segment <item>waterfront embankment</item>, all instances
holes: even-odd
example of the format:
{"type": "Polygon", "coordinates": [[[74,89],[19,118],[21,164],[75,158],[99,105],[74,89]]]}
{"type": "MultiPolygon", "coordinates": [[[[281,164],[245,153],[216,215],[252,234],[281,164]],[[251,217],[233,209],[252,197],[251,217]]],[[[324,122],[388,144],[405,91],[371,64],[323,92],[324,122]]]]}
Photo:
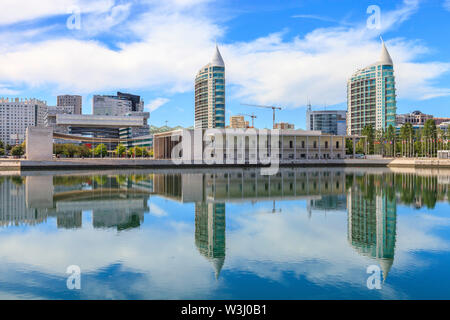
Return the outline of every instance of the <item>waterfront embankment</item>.
{"type": "MultiPolygon", "coordinates": [[[[259,167],[262,165],[254,164],[209,164],[201,162],[185,162],[180,164],[169,160],[137,159],[115,159],[111,158],[95,159],[57,159],[49,161],[34,161],[22,159],[4,159],[0,160],[0,170],[12,170],[17,171],[34,170],[66,170],[89,169],[114,169],[137,168],[148,168],[152,169],[165,168],[221,168],[244,167],[259,167]]],[[[291,166],[296,167],[381,167],[404,168],[450,168],[450,159],[427,159],[421,158],[413,159],[399,158],[395,159],[391,158],[378,158],[376,159],[333,159],[328,160],[322,159],[291,161],[283,161],[279,163],[280,166],[287,167],[291,166]]]]}

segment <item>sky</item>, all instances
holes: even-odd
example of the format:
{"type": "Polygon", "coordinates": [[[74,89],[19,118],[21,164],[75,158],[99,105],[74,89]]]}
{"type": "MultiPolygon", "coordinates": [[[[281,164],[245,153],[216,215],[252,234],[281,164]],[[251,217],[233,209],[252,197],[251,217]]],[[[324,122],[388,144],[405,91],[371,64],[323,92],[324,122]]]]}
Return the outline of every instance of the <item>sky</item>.
{"type": "Polygon", "coordinates": [[[211,60],[217,42],[226,65],[226,116],[242,113],[258,115],[254,126],[262,128],[272,126],[272,111],[240,105],[244,103],[282,106],[283,110],[277,113],[277,121],[293,122],[297,128],[305,128],[306,104],[310,101],[314,110],[346,109],[347,79],[358,69],[378,61],[382,36],[393,59],[396,78],[398,114],[417,110],[437,116],[450,116],[450,42],[444,33],[450,29],[450,0],[359,1],[341,0],[247,0],[129,0],[1,0],[0,8],[0,97],[39,98],[54,106],[58,94],[78,94],[83,96],[83,113],[92,113],[92,95],[97,94],[114,94],[118,91],[142,95],[146,110],[151,112],[150,125],[189,126],[194,125],[194,81],[197,71],[211,60]]]}

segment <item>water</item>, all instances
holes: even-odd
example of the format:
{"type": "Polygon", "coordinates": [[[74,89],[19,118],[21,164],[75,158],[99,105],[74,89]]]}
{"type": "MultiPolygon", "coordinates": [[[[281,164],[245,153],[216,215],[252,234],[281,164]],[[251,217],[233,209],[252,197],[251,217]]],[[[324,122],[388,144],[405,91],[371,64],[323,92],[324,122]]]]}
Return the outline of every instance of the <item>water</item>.
{"type": "Polygon", "coordinates": [[[0,298],[47,299],[416,299],[450,299],[450,178],[450,172],[406,171],[393,172],[387,169],[315,169],[282,169],[277,176],[259,176],[259,170],[171,171],[120,171],[59,173],[41,172],[13,176],[6,172],[0,173],[0,298]],[[81,290],[67,289],[67,266],[78,265],[81,270],[81,290]],[[369,289],[367,267],[373,265],[380,270],[381,289],[369,289]]]}

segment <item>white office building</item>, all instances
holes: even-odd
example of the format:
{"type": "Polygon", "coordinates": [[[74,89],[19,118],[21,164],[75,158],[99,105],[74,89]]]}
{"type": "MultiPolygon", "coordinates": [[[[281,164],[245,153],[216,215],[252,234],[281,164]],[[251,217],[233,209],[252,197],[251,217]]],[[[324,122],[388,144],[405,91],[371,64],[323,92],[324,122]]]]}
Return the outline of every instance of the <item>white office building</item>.
{"type": "Polygon", "coordinates": [[[74,114],[82,114],[82,97],[78,95],[59,95],[57,98],[57,106],[62,108],[67,107],[73,107],[74,109],[74,114]]]}
{"type": "Polygon", "coordinates": [[[47,110],[47,106],[46,102],[35,99],[21,99],[17,98],[13,99],[5,98],[0,98],[0,139],[3,143],[13,145],[22,143],[25,139],[26,129],[29,127],[44,127],[44,120],[47,110]]]}

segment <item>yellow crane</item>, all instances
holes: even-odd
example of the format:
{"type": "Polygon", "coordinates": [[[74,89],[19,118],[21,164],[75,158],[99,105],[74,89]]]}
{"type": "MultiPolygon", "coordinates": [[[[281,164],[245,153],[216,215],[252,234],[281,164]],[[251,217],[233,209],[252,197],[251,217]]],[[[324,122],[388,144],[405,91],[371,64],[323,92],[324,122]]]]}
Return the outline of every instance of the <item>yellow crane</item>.
{"type": "Polygon", "coordinates": [[[243,113],[237,115],[242,116],[247,116],[251,118],[252,120],[252,126],[254,129],[254,119],[255,119],[258,117],[252,113],[251,115],[249,114],[241,114],[243,113]]]}
{"type": "Polygon", "coordinates": [[[275,128],[275,114],[276,110],[282,110],[282,107],[272,106],[259,105],[249,104],[240,104],[242,105],[255,107],[264,108],[272,109],[273,111],[273,128],[275,128]]]}

